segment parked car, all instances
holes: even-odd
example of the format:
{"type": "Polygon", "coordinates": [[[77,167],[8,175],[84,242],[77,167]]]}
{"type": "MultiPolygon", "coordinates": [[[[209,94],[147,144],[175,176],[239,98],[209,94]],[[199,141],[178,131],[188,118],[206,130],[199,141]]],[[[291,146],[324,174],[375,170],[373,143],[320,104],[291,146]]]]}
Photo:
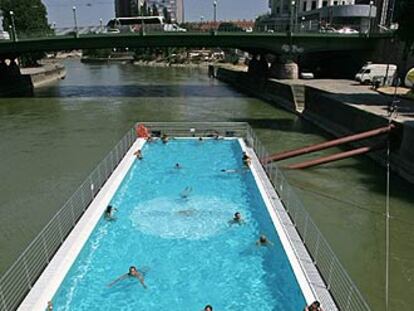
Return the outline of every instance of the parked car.
{"type": "Polygon", "coordinates": [[[335,32],[342,34],[358,34],[360,33],[356,30],[348,27],[344,27],[344,28],[339,29],[335,32]]]}
{"type": "Polygon", "coordinates": [[[163,26],[163,30],[166,32],[187,32],[187,29],[179,27],[177,24],[164,24],[163,26]]]}
{"type": "Polygon", "coordinates": [[[10,34],[6,31],[0,31],[0,40],[10,40],[10,34]]]}
{"type": "Polygon", "coordinates": [[[397,66],[393,64],[377,64],[369,63],[362,67],[360,71],[355,75],[355,80],[363,84],[373,84],[374,80],[383,79],[387,76],[387,80],[392,79],[395,75],[397,70],[397,66]]]}

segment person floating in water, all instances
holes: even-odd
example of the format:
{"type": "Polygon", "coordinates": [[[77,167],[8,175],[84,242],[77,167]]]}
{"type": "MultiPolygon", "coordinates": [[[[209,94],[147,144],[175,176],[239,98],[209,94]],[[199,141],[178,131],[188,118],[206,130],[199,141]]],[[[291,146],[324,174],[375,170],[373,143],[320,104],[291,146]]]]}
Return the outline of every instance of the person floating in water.
{"type": "Polygon", "coordinates": [[[114,211],[116,211],[118,210],[111,205],[108,205],[104,213],[104,217],[108,220],[115,220],[116,218],[113,214],[114,211]]]}
{"type": "Polygon", "coordinates": [[[249,166],[250,166],[251,162],[251,158],[248,156],[246,152],[243,152],[242,159],[244,165],[249,166]]]}
{"type": "Polygon", "coordinates": [[[229,221],[230,226],[231,225],[233,224],[237,224],[241,225],[244,224],[244,219],[242,217],[240,212],[236,212],[234,215],[233,219],[229,221]]]}
{"type": "Polygon", "coordinates": [[[323,310],[320,305],[320,302],[318,301],[314,301],[313,303],[305,308],[304,311],[323,311],[323,310]]]}
{"type": "Polygon", "coordinates": [[[221,169],[221,172],[228,173],[236,173],[234,174],[238,173],[242,173],[242,170],[234,169],[221,169]]]}
{"type": "Polygon", "coordinates": [[[122,275],[109,284],[107,285],[110,287],[123,280],[129,278],[136,278],[142,285],[146,290],[147,287],[144,281],[144,277],[142,273],[139,272],[135,266],[131,266],[129,269],[128,273],[122,275]]]}
{"type": "Polygon", "coordinates": [[[192,190],[192,187],[187,186],[180,194],[181,198],[189,198],[187,197],[191,194],[192,190]]]}
{"type": "Polygon", "coordinates": [[[161,138],[161,139],[164,144],[168,143],[169,139],[168,135],[167,134],[163,134],[161,138]]]}
{"type": "Polygon", "coordinates": [[[273,243],[269,240],[268,239],[265,235],[260,235],[259,239],[256,242],[257,245],[260,246],[273,246],[273,243]]]}
{"type": "Polygon", "coordinates": [[[180,169],[183,167],[178,163],[176,163],[175,166],[176,169],[180,169]]]}
{"type": "Polygon", "coordinates": [[[204,307],[204,311],[213,311],[213,307],[211,305],[207,305],[204,307]]]}
{"type": "Polygon", "coordinates": [[[136,159],[142,160],[143,158],[142,152],[139,148],[135,153],[134,151],[134,155],[138,158],[136,159]]]}
{"type": "Polygon", "coordinates": [[[200,136],[198,139],[201,143],[203,141],[203,137],[200,136]]]}

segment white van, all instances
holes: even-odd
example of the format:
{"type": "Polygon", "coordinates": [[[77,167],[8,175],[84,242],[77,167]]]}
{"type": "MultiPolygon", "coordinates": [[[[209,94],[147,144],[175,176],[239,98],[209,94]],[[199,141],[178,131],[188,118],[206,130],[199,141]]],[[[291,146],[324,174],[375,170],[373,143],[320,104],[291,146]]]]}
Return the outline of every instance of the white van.
{"type": "Polygon", "coordinates": [[[383,80],[387,74],[387,81],[392,80],[397,70],[397,66],[392,64],[378,64],[368,63],[362,67],[360,71],[355,75],[355,80],[363,84],[370,84],[377,80],[383,80]],[[386,73],[388,69],[388,74],[386,73]]]}

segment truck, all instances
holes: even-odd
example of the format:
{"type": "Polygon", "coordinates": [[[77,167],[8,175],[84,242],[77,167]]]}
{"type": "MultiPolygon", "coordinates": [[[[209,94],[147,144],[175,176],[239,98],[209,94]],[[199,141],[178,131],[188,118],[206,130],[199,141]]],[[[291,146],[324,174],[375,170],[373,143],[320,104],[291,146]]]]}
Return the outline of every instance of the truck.
{"type": "Polygon", "coordinates": [[[362,67],[360,71],[355,75],[355,80],[363,84],[371,84],[377,81],[384,81],[385,78],[386,84],[392,84],[388,81],[392,81],[397,71],[397,66],[393,64],[380,64],[368,63],[362,67]]]}

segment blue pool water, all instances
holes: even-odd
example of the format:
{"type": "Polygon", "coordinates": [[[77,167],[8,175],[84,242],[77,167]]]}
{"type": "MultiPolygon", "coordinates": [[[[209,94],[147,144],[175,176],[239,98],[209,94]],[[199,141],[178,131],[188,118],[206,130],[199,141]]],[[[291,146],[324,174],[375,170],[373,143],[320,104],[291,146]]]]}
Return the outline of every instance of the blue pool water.
{"type": "Polygon", "coordinates": [[[143,146],[143,161],[136,160],[112,200],[111,204],[117,208],[116,221],[101,219],[53,299],[55,310],[177,310],[200,311],[207,304],[212,304],[215,310],[303,310],[305,301],[250,171],[243,169],[240,143],[236,140],[215,141],[173,140],[166,145],[156,142],[143,146]],[[136,279],[127,279],[108,288],[109,283],[126,272],[132,264],[145,273],[146,290],[136,279]],[[260,234],[264,234],[275,244],[270,247],[257,247],[255,242],[260,234]],[[245,219],[245,225],[228,225],[235,211],[240,211],[245,219]],[[187,199],[180,198],[180,193],[187,187],[193,188],[187,199]],[[240,169],[243,173],[223,173],[220,169],[240,169]],[[177,162],[183,165],[181,169],[173,168],[177,162]]]}

